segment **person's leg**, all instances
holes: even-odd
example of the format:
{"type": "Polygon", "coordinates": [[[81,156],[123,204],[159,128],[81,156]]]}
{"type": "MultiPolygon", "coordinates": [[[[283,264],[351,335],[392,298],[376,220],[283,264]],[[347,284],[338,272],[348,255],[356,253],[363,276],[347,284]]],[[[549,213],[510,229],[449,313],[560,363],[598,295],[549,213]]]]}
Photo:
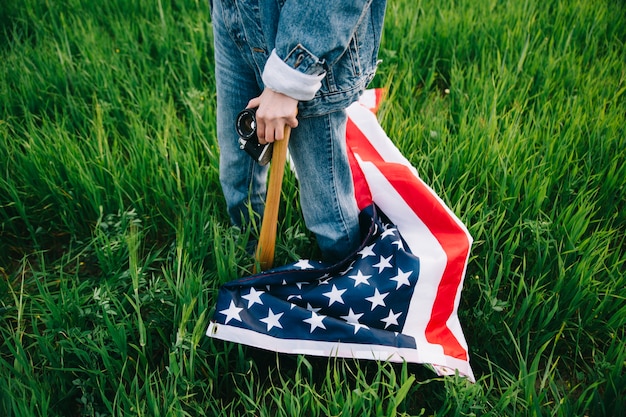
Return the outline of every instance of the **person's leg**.
{"type": "Polygon", "coordinates": [[[259,224],[263,212],[265,197],[267,167],[261,167],[244,151],[240,149],[235,128],[235,117],[247,104],[250,99],[259,95],[261,91],[248,48],[244,46],[242,25],[238,20],[238,14],[232,11],[222,9],[221,2],[214,2],[212,17],[214,36],[216,88],[217,94],[217,135],[220,148],[220,181],[232,224],[239,227],[246,227],[250,221],[250,217],[259,224]]]}
{"type": "Polygon", "coordinates": [[[326,115],[299,119],[299,126],[293,130],[290,142],[290,152],[297,170],[300,186],[300,196],[303,215],[308,229],[315,233],[324,260],[333,262],[343,259],[360,245],[360,232],[357,207],[355,198],[351,172],[346,152],[346,125],[347,117],[345,111],[338,111],[326,115]]]}

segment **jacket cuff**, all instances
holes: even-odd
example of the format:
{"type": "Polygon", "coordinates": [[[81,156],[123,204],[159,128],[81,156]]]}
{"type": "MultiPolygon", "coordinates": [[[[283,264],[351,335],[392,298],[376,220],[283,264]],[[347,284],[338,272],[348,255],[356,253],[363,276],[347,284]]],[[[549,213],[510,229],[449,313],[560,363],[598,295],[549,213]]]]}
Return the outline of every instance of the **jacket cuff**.
{"type": "Polygon", "coordinates": [[[308,101],[314,98],[315,94],[321,88],[321,81],[325,76],[325,72],[316,75],[303,73],[292,67],[278,57],[276,50],[273,50],[265,65],[262,77],[263,82],[266,87],[274,91],[284,94],[300,101],[308,101]]]}

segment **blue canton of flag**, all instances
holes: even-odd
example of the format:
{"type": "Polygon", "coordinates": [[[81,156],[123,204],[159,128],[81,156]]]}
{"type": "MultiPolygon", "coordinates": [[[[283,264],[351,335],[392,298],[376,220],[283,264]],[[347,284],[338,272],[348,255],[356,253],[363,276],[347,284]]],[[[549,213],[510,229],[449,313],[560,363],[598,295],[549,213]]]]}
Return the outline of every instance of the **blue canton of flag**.
{"type": "Polygon", "coordinates": [[[318,261],[304,260],[250,277],[225,284],[220,290],[215,316],[208,333],[217,338],[225,326],[248,330],[243,333],[247,344],[262,347],[267,343],[279,344],[281,339],[287,341],[298,341],[301,353],[332,354],[317,342],[363,345],[364,351],[373,345],[415,349],[416,345],[413,337],[402,334],[410,302],[419,274],[419,260],[409,250],[395,227],[373,205],[361,212],[361,223],[367,234],[359,250],[351,257],[335,265],[329,265],[318,261]]]}

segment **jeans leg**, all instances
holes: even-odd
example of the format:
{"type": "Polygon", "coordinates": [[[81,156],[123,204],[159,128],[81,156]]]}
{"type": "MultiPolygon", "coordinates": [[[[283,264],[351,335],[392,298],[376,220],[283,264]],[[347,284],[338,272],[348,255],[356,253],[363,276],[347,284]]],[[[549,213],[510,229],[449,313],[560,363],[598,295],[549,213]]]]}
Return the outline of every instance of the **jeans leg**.
{"type": "Polygon", "coordinates": [[[216,2],[213,7],[212,18],[214,33],[215,69],[217,100],[217,134],[220,151],[220,181],[232,224],[243,228],[252,220],[260,224],[263,212],[265,197],[267,167],[261,167],[245,152],[239,148],[238,137],[234,127],[236,115],[244,108],[250,99],[260,94],[259,77],[251,60],[249,48],[242,47],[243,43],[237,36],[242,36],[243,31],[238,29],[237,15],[227,10],[223,10],[220,2],[216,2]]]}
{"type": "MultiPolygon", "coordinates": [[[[252,218],[258,222],[262,218],[266,189],[267,167],[261,167],[239,148],[238,139],[234,126],[235,117],[251,98],[258,96],[262,91],[262,83],[259,66],[245,42],[245,26],[236,10],[223,9],[231,6],[230,2],[213,2],[212,19],[214,34],[216,87],[217,93],[217,132],[220,149],[220,180],[231,221],[236,226],[245,227],[252,218]]],[[[328,261],[339,261],[355,249],[361,243],[358,216],[350,168],[346,153],[345,132],[347,117],[345,111],[337,111],[322,116],[299,118],[299,126],[291,132],[290,151],[299,175],[301,203],[306,226],[316,235],[324,259],[328,261]]]]}
{"type": "Polygon", "coordinates": [[[290,151],[298,173],[300,188],[300,196],[304,219],[308,229],[315,233],[324,259],[328,261],[339,261],[356,249],[360,243],[360,233],[357,209],[351,172],[346,152],[346,126],[347,116],[345,111],[337,111],[322,116],[303,118],[299,120],[299,126],[293,130],[290,142],[290,151]]]}

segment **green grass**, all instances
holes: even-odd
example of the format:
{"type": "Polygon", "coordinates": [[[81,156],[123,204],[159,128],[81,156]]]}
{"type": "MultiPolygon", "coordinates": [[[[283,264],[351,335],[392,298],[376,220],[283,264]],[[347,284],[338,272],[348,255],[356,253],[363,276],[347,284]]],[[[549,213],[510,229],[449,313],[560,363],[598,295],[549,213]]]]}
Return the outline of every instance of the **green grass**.
{"type": "MultiPolygon", "coordinates": [[[[626,8],[622,2],[603,0],[544,1],[390,0],[380,56],[383,60],[372,86],[388,88],[387,98],[379,114],[382,125],[425,179],[463,220],[475,238],[459,312],[468,342],[477,384],[456,377],[439,378],[423,366],[284,356],[208,339],[204,334],[219,285],[249,273],[253,265],[245,254],[246,236],[231,231],[219,186],[211,28],[207,1],[188,0],[28,1],[5,0],[0,7],[0,376],[0,416],[202,415],[307,416],[373,415],[614,416],[626,413],[626,188],[626,8]]],[[[313,238],[305,228],[297,206],[282,206],[276,263],[312,255],[313,238]]],[[[287,172],[283,200],[293,200],[297,192],[295,177],[287,172]]]]}

